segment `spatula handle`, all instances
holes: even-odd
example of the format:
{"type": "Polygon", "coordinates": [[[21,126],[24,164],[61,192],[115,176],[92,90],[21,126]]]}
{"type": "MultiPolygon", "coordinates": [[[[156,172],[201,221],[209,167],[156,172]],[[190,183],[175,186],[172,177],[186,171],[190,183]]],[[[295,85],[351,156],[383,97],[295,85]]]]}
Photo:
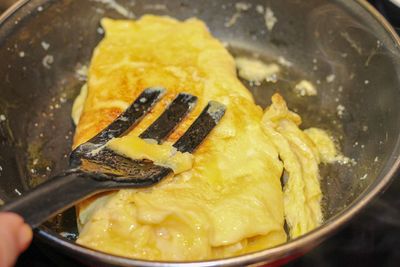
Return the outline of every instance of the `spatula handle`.
{"type": "Polygon", "coordinates": [[[0,211],[7,211],[14,212],[22,216],[27,224],[34,228],[53,216],[72,206],[81,200],[97,192],[97,182],[88,177],[83,177],[76,173],[71,173],[58,176],[50,179],[31,190],[25,193],[20,197],[0,207],[0,211]]]}

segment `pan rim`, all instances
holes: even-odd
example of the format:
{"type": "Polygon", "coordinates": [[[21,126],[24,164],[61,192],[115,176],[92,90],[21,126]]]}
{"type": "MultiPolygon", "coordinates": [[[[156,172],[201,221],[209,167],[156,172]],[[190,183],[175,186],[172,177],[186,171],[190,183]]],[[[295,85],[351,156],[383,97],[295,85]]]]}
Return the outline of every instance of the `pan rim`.
{"type": "MultiPolygon", "coordinates": [[[[201,265],[204,266],[242,266],[247,264],[262,263],[271,263],[276,262],[276,257],[283,256],[290,256],[297,253],[300,254],[317,245],[347,223],[362,210],[379,194],[388,186],[390,182],[400,170],[400,133],[391,154],[384,167],[389,169],[383,174],[383,178],[374,185],[370,185],[370,190],[367,190],[344,211],[338,214],[331,220],[314,230],[299,238],[275,247],[249,254],[228,258],[204,261],[180,262],[170,262],[138,260],[109,254],[86,248],[72,241],[65,239],[47,227],[43,226],[35,230],[35,235],[40,239],[58,248],[66,249],[65,253],[78,256],[91,262],[101,262],[105,264],[110,264],[124,266],[183,266],[188,267],[201,265]]],[[[373,7],[367,1],[361,0],[352,0],[376,19],[386,32],[389,37],[395,44],[400,53],[400,38],[394,29],[386,19],[373,7]]],[[[18,12],[21,8],[33,0],[19,0],[14,4],[0,16],[0,28],[4,22],[18,12]]]]}

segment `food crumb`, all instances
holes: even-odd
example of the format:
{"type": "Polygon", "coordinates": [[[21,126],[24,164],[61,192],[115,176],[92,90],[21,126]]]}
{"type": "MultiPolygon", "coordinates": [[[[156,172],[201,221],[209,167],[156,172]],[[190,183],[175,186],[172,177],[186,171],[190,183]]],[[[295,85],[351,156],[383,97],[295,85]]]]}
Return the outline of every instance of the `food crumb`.
{"type": "Polygon", "coordinates": [[[63,232],[58,233],[63,237],[70,240],[76,240],[77,237],[76,234],[73,233],[63,232]]]}
{"type": "Polygon", "coordinates": [[[288,67],[292,67],[293,65],[293,63],[289,61],[282,56],[279,56],[278,59],[278,63],[284,66],[288,67]]]}
{"type": "Polygon", "coordinates": [[[20,191],[16,188],[14,190],[20,197],[22,195],[20,191]]]}
{"type": "Polygon", "coordinates": [[[230,27],[234,25],[239,17],[240,17],[240,13],[236,13],[223,25],[226,27],[230,27]]]}
{"type": "Polygon", "coordinates": [[[342,117],[343,116],[345,111],[345,107],[343,105],[339,104],[336,109],[337,109],[337,113],[339,117],[342,117]]]}
{"type": "Polygon", "coordinates": [[[374,162],[378,162],[379,158],[377,157],[375,157],[374,162]]]}
{"type": "Polygon", "coordinates": [[[271,75],[266,78],[266,81],[269,82],[276,83],[278,81],[278,77],[275,73],[271,75]]]}
{"type": "Polygon", "coordinates": [[[365,80],[364,82],[366,85],[369,84],[369,80],[365,80]]]}
{"type": "Polygon", "coordinates": [[[260,14],[264,14],[264,7],[261,5],[257,5],[256,7],[256,11],[260,14]]]}
{"type": "Polygon", "coordinates": [[[93,0],[93,1],[101,3],[105,5],[106,5],[107,8],[115,10],[118,13],[128,18],[134,19],[133,18],[135,17],[134,13],[133,13],[115,0],[93,0]]]}
{"type": "Polygon", "coordinates": [[[237,19],[241,17],[241,13],[244,12],[248,11],[251,7],[251,4],[247,3],[239,2],[235,4],[235,7],[236,11],[231,17],[224,25],[226,27],[230,27],[234,25],[237,21],[237,19]]]}
{"type": "Polygon", "coordinates": [[[236,63],[236,68],[237,66],[239,76],[244,79],[256,85],[260,85],[264,81],[271,81],[275,82],[277,79],[277,74],[279,73],[280,69],[278,65],[273,63],[271,64],[267,64],[257,59],[248,58],[244,57],[239,57],[235,59],[236,63]]]}
{"type": "Polygon", "coordinates": [[[360,179],[361,180],[365,180],[367,178],[368,174],[363,175],[360,179]]]}
{"type": "Polygon", "coordinates": [[[41,6],[40,6],[36,9],[40,12],[43,11],[43,7],[41,6]]]}
{"type": "Polygon", "coordinates": [[[313,84],[309,81],[305,80],[303,80],[298,83],[298,84],[295,85],[294,90],[299,96],[312,96],[317,95],[317,90],[313,84]]]}
{"type": "Polygon", "coordinates": [[[340,155],[335,158],[335,161],[342,165],[349,165],[353,166],[357,165],[357,163],[355,159],[349,158],[342,155],[340,155]]]}
{"type": "Polygon", "coordinates": [[[333,82],[335,80],[336,76],[334,74],[330,74],[332,75],[328,75],[326,78],[326,81],[329,83],[333,82]]]}
{"type": "Polygon", "coordinates": [[[105,12],[105,10],[101,8],[96,8],[95,11],[99,14],[104,14],[105,12]]]}
{"type": "Polygon", "coordinates": [[[268,6],[265,10],[265,16],[264,14],[265,24],[266,26],[269,31],[272,31],[273,28],[277,22],[278,21],[273,12],[268,6]]]}
{"type": "Polygon", "coordinates": [[[43,42],[42,40],[41,45],[44,50],[48,50],[50,46],[50,44],[44,41],[43,42]]]}
{"type": "Polygon", "coordinates": [[[78,64],[78,65],[75,72],[78,79],[78,80],[82,81],[86,81],[87,79],[88,71],[88,67],[86,65],[82,65],[78,64]]]}
{"type": "Polygon", "coordinates": [[[362,128],[363,131],[366,132],[368,131],[368,126],[366,125],[365,124],[362,128]]]}
{"type": "Polygon", "coordinates": [[[246,11],[250,9],[251,8],[251,4],[249,3],[239,2],[235,4],[235,6],[236,10],[241,11],[246,11]]]}
{"type": "Polygon", "coordinates": [[[63,95],[62,93],[59,99],[60,103],[66,103],[67,100],[66,95],[64,92],[63,95]]]}
{"type": "Polygon", "coordinates": [[[102,35],[103,33],[104,35],[104,29],[102,27],[98,27],[97,29],[97,33],[102,35]]]}
{"type": "Polygon", "coordinates": [[[24,51],[20,51],[19,53],[19,57],[23,58],[25,56],[25,52],[24,51]]]}
{"type": "Polygon", "coordinates": [[[52,65],[54,61],[54,57],[51,55],[46,55],[42,60],[42,64],[45,68],[50,69],[51,67],[51,63],[52,65]]]}
{"type": "Polygon", "coordinates": [[[5,121],[6,120],[6,116],[4,114],[0,114],[0,122],[5,121]]]}

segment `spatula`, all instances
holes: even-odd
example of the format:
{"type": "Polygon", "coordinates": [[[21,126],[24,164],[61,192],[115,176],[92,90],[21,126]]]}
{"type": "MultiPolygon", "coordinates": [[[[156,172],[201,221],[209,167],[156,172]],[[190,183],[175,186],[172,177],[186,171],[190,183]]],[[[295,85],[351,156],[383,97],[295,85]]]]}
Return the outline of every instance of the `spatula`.
{"type": "MultiPolygon", "coordinates": [[[[99,192],[127,188],[139,188],[152,186],[173,173],[172,169],[157,165],[149,160],[133,160],[117,154],[105,147],[106,143],[113,138],[122,137],[135,127],[162,97],[165,91],[161,88],[150,88],[143,91],[135,101],[107,127],[91,139],[71,152],[70,157],[70,168],[59,175],[50,179],[13,201],[5,204],[0,210],[14,212],[20,214],[30,226],[34,228],[56,214],[72,206],[78,202],[99,192]]],[[[155,122],[150,125],[139,137],[145,139],[154,139],[160,144],[167,138],[196,104],[198,97],[181,92],[171,103],[155,122]]],[[[173,145],[178,151],[191,153],[195,150],[218,123],[225,113],[225,106],[215,101],[210,101],[190,127],[173,145]]]]}

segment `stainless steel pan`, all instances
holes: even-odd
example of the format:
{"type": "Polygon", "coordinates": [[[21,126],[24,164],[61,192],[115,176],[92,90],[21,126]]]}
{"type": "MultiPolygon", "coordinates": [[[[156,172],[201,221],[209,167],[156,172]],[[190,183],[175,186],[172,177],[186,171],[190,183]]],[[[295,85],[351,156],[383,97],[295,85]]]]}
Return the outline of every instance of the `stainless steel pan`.
{"type": "MultiPolygon", "coordinates": [[[[267,106],[273,92],[278,91],[285,96],[291,108],[299,112],[304,118],[304,127],[317,126],[331,131],[340,145],[344,154],[354,160],[354,164],[322,166],[325,222],[323,226],[302,237],[271,249],[234,258],[203,262],[203,266],[229,266],[272,263],[306,252],[316,246],[351,218],[386,187],[399,166],[400,100],[400,41],[390,26],[365,1],[331,0],[239,1],[220,0],[191,1],[187,0],[131,1],[125,0],[111,1],[33,0],[21,1],[0,18],[0,196],[4,202],[16,197],[66,166],[74,128],[69,116],[72,102],[84,80],[80,75],[83,66],[88,64],[93,49],[102,37],[99,21],[104,16],[115,18],[137,17],[146,13],[168,15],[182,19],[194,16],[204,19],[214,35],[225,42],[234,55],[258,56],[265,61],[282,62],[282,57],[291,63],[285,68],[277,83],[265,83],[258,87],[246,84],[261,106],[267,106]],[[300,97],[293,93],[292,87],[302,79],[308,79],[317,85],[318,95],[314,97],[300,97]],[[278,20],[271,30],[266,28],[264,14],[267,6],[278,20]]],[[[70,210],[42,226],[35,234],[38,238],[85,262],[97,265],[148,266],[162,266],[195,265],[199,263],[166,263],[135,260],[112,256],[78,246],[72,240],[75,232],[74,212],[70,210]]]]}

